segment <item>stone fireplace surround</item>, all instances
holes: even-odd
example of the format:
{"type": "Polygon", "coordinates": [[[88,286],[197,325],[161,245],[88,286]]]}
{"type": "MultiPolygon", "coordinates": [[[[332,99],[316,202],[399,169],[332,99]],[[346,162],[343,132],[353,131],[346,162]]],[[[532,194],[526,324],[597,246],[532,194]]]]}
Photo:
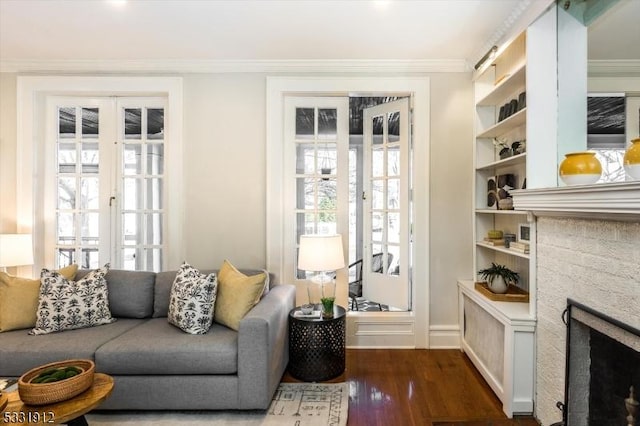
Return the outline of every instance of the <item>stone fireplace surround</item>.
{"type": "Polygon", "coordinates": [[[514,191],[514,208],[535,212],[537,223],[536,249],[537,279],[536,291],[537,307],[536,352],[536,398],[535,415],[543,426],[562,421],[562,414],[556,406],[557,401],[564,401],[566,336],[566,328],[561,319],[568,299],[572,299],[610,317],[640,329],[640,182],[614,185],[597,185],[568,188],[514,191]]]}

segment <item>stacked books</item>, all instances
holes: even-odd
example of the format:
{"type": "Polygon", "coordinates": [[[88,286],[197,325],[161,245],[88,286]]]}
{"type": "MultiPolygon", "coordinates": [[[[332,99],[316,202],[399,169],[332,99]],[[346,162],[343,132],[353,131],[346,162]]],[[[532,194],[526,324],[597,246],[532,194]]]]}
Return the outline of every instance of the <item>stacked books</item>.
{"type": "Polygon", "coordinates": [[[530,247],[529,243],[525,242],[510,242],[510,244],[509,248],[512,250],[522,253],[528,254],[530,250],[530,247]]]}
{"type": "Polygon", "coordinates": [[[505,241],[504,238],[493,238],[485,237],[483,241],[485,244],[493,246],[503,246],[505,245],[505,241]]]}

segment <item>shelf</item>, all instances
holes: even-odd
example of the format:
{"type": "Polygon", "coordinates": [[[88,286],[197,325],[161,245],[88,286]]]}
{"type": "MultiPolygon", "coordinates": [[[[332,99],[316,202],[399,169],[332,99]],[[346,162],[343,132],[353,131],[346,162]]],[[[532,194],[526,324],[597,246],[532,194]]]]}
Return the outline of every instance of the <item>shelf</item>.
{"type": "Polygon", "coordinates": [[[518,87],[524,87],[526,82],[526,64],[522,63],[518,68],[511,73],[512,74],[501,81],[485,96],[478,101],[476,105],[481,106],[486,106],[497,105],[504,102],[507,96],[511,96],[518,87]]]}
{"type": "Polygon", "coordinates": [[[502,135],[526,123],[526,107],[521,110],[480,133],[475,137],[480,138],[494,138],[502,135]]]}
{"type": "Polygon", "coordinates": [[[480,241],[477,241],[476,244],[477,246],[503,253],[526,259],[527,259],[531,258],[529,254],[523,253],[503,247],[499,246],[494,246],[484,243],[480,241]]]}
{"type": "Polygon", "coordinates": [[[500,160],[481,166],[476,167],[476,171],[489,170],[504,167],[522,164],[526,164],[526,152],[524,153],[509,157],[505,159],[500,160]]]}
{"type": "Polygon", "coordinates": [[[504,210],[492,209],[484,208],[482,209],[476,209],[475,212],[481,214],[492,214],[513,215],[527,215],[528,211],[516,210],[504,210]]]}
{"type": "Polygon", "coordinates": [[[529,303],[523,302],[508,302],[494,301],[487,298],[475,289],[475,282],[471,280],[458,280],[458,286],[462,293],[470,297],[475,302],[481,306],[494,317],[504,323],[513,325],[514,321],[523,321],[533,326],[536,320],[530,315],[529,308],[529,303]]]}

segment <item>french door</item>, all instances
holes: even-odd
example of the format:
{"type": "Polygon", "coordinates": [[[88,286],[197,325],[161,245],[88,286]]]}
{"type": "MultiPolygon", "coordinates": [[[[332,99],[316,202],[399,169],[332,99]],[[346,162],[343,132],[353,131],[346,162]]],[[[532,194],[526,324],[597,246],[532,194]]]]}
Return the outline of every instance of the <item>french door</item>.
{"type": "Polygon", "coordinates": [[[82,97],[48,97],[47,104],[44,219],[45,223],[45,264],[60,267],[76,262],[83,268],[96,268],[109,261],[114,268],[158,271],[163,268],[163,259],[165,227],[164,184],[164,112],[166,108],[164,98],[82,97]]]}
{"type": "Polygon", "coordinates": [[[363,197],[364,221],[363,295],[367,300],[382,301],[399,310],[409,310],[410,290],[409,270],[410,266],[409,243],[410,236],[409,223],[409,159],[410,123],[408,97],[397,101],[381,104],[364,110],[364,165],[365,189],[363,197]]]}
{"type": "MultiPolygon", "coordinates": [[[[309,272],[297,269],[297,254],[301,234],[342,234],[345,253],[348,246],[348,155],[349,132],[348,121],[349,104],[347,97],[285,97],[285,148],[284,162],[286,227],[283,234],[285,251],[284,262],[285,269],[284,282],[296,283],[298,290],[298,304],[306,302],[306,280],[310,277],[309,272]]],[[[347,295],[346,284],[346,268],[337,274],[336,300],[338,304],[346,306],[347,295]]]]}

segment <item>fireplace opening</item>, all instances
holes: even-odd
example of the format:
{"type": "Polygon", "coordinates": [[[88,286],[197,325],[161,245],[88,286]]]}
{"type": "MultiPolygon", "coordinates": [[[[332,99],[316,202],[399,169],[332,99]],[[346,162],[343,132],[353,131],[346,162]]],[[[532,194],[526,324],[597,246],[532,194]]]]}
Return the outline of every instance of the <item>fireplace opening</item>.
{"type": "Polygon", "coordinates": [[[567,305],[567,359],[565,383],[564,422],[565,426],[640,426],[640,413],[638,409],[638,396],[640,392],[640,331],[635,328],[569,299],[567,305]],[[635,390],[635,396],[631,395],[632,386],[635,390]]]}

